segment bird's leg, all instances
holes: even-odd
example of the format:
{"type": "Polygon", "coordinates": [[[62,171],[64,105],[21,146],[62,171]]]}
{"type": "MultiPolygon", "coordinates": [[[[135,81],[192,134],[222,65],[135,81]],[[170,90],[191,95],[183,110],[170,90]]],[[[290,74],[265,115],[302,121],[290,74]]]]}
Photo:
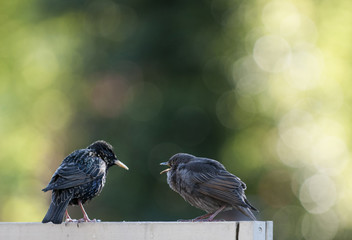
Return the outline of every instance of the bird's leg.
{"type": "Polygon", "coordinates": [[[69,215],[67,209],[65,212],[66,219],[65,222],[72,222],[72,219],[69,215]]]}
{"type": "Polygon", "coordinates": [[[203,219],[208,217],[212,215],[210,214],[214,214],[212,213],[207,213],[209,214],[202,215],[197,217],[193,219],[186,220],[180,219],[182,220],[176,220],[179,222],[195,222],[203,220],[203,219]]]}
{"type": "Polygon", "coordinates": [[[177,220],[180,222],[194,222],[209,221],[213,221],[213,220],[221,211],[225,209],[226,206],[222,206],[222,207],[217,210],[217,211],[203,215],[200,216],[190,220],[177,220]]]}
{"type": "Polygon", "coordinates": [[[85,210],[84,209],[84,208],[80,200],[78,200],[78,203],[80,207],[83,214],[83,219],[81,219],[82,221],[87,222],[96,222],[96,219],[90,220],[85,210]]]}
{"type": "Polygon", "coordinates": [[[202,219],[210,217],[213,213],[207,213],[209,214],[202,215],[195,218],[190,221],[198,221],[202,219]]]}
{"type": "Polygon", "coordinates": [[[76,219],[72,219],[68,213],[67,209],[66,208],[65,214],[66,218],[65,222],[67,223],[68,222],[76,222],[77,220],[76,219]]]}
{"type": "Polygon", "coordinates": [[[214,218],[222,211],[227,207],[225,206],[223,206],[220,208],[212,214],[211,215],[208,219],[204,219],[207,221],[213,221],[214,218]]]}
{"type": "Polygon", "coordinates": [[[216,212],[206,214],[198,217],[190,221],[195,222],[208,222],[213,221],[214,218],[222,211],[226,208],[226,206],[222,206],[222,207],[215,211],[216,212]]]}

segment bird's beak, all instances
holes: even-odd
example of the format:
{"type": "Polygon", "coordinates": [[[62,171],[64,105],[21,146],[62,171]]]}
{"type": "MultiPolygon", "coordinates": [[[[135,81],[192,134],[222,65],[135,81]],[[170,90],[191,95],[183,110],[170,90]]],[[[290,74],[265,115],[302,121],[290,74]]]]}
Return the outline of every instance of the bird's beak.
{"type": "MultiPolygon", "coordinates": [[[[168,168],[160,172],[160,174],[167,172],[171,170],[171,168],[168,168]]],[[[168,162],[164,162],[160,163],[160,165],[163,165],[170,166],[168,162]]]]}
{"type": "Polygon", "coordinates": [[[125,164],[118,160],[115,160],[114,164],[127,170],[129,170],[129,169],[125,164]]]}

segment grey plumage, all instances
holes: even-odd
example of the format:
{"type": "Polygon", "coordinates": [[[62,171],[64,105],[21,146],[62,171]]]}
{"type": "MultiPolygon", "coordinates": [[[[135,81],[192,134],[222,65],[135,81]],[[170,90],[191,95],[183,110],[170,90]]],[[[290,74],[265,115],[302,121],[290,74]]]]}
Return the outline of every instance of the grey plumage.
{"type": "Polygon", "coordinates": [[[168,162],[161,164],[170,166],[170,168],[163,171],[160,173],[167,172],[167,181],[171,189],[178,193],[189,203],[194,206],[207,212],[210,221],[220,212],[224,210],[228,210],[234,208],[238,210],[253,220],[256,219],[251,210],[258,211],[257,209],[250,204],[245,195],[244,191],[246,187],[245,183],[241,181],[238,177],[228,172],[222,164],[217,161],[212,159],[196,157],[192,155],[183,153],[178,153],[170,158],[168,162]]]}

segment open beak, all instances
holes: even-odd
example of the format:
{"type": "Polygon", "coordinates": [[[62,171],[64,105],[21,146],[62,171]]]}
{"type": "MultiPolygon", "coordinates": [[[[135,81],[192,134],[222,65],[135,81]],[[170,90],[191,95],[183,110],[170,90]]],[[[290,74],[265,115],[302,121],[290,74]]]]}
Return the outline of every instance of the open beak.
{"type": "MultiPolygon", "coordinates": [[[[168,168],[164,170],[159,173],[162,174],[171,170],[171,168],[168,168]]],[[[159,164],[162,165],[170,166],[168,162],[164,162],[162,163],[159,164]]]]}
{"type": "Polygon", "coordinates": [[[129,170],[129,169],[125,164],[118,160],[115,160],[114,164],[118,166],[127,170],[129,170]]]}

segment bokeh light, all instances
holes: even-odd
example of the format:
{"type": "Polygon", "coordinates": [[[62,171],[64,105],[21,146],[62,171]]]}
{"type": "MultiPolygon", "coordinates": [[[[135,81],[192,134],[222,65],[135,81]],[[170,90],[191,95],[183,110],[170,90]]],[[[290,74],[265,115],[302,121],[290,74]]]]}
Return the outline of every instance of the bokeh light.
{"type": "MultiPolygon", "coordinates": [[[[271,122],[267,135],[271,142],[261,158],[270,162],[270,170],[260,178],[259,195],[277,213],[273,216],[268,208],[264,214],[273,217],[277,224],[275,232],[278,239],[345,239],[343,232],[350,228],[351,223],[339,209],[343,208],[350,212],[351,207],[344,202],[352,190],[340,185],[342,180],[351,177],[351,156],[348,142],[350,135],[346,124],[350,111],[347,106],[346,96],[351,95],[340,86],[348,86],[348,69],[343,75],[341,65],[348,62],[346,55],[341,52],[341,45],[335,48],[331,41],[338,38],[347,39],[349,35],[335,29],[326,18],[328,4],[317,7],[313,2],[265,1],[245,4],[244,22],[248,27],[245,46],[253,56],[244,55],[239,59],[235,59],[233,79],[236,84],[236,95],[230,98],[237,103],[226,104],[231,107],[228,114],[219,114],[222,108],[218,108],[218,119],[226,126],[233,124],[238,127],[234,120],[239,117],[229,117],[239,114],[243,116],[236,108],[242,102],[248,102],[248,95],[254,104],[248,105],[247,110],[256,114],[248,118],[248,123],[240,133],[257,128],[259,118],[263,125],[263,119],[269,118],[271,122]],[[300,209],[296,214],[295,223],[286,224],[293,215],[284,214],[295,208],[300,209]],[[334,37],[325,33],[330,30],[340,34],[334,37]],[[276,158],[280,163],[273,163],[268,157],[276,158]],[[294,203],[295,198],[290,195],[291,191],[296,197],[297,204],[294,203]],[[325,228],[329,221],[334,222],[325,228]],[[289,170],[282,166],[287,166],[289,170]]],[[[231,151],[233,156],[249,159],[250,154],[246,157],[237,150],[231,151]]],[[[346,22],[347,18],[335,16],[334,24],[346,22]]],[[[344,12],[342,6],[352,8],[346,1],[340,1],[339,11],[344,12]]],[[[218,105],[222,107],[228,98],[226,95],[220,98],[218,105]]],[[[262,146],[259,140],[250,146],[262,146]]],[[[234,141],[242,138],[241,134],[237,134],[234,141]]],[[[344,51],[349,51],[347,45],[344,51]]]]}
{"type": "Polygon", "coordinates": [[[281,72],[287,69],[291,62],[291,50],[290,46],[287,41],[283,38],[279,36],[273,35],[267,35],[259,38],[255,44],[253,51],[253,56],[256,62],[261,69],[268,72],[281,72]]]}

